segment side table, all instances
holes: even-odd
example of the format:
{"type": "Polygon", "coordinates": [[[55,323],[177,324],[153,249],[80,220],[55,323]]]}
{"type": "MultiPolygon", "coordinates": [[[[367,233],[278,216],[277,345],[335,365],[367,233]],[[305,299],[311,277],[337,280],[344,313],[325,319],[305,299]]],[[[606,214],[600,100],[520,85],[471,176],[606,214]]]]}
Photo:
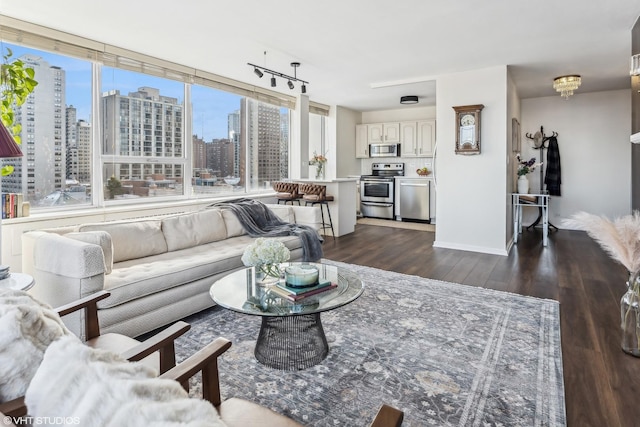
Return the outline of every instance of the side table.
{"type": "Polygon", "coordinates": [[[33,277],[27,274],[23,273],[11,273],[9,277],[4,279],[0,280],[0,289],[10,289],[26,291],[33,287],[35,285],[35,281],[33,277]]]}

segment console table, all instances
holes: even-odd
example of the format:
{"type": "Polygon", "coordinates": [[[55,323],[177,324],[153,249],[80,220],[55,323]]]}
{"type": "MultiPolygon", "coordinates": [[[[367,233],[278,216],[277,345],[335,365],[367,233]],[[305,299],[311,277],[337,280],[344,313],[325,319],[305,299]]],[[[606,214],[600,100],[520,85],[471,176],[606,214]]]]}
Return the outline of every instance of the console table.
{"type": "Polygon", "coordinates": [[[549,216],[548,210],[550,197],[548,193],[544,192],[542,193],[524,194],[516,193],[512,193],[512,199],[514,223],[514,243],[517,243],[519,235],[522,231],[522,208],[526,206],[540,207],[541,211],[543,238],[543,246],[548,246],[549,216]]]}

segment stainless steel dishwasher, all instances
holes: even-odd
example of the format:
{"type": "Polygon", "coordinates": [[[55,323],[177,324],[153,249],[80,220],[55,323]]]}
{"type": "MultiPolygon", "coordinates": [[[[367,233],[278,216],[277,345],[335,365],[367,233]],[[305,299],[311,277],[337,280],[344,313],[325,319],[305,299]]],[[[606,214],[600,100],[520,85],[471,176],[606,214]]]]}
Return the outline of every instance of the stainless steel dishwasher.
{"type": "Polygon", "coordinates": [[[398,194],[399,210],[400,219],[410,221],[430,222],[430,181],[425,179],[398,178],[398,182],[399,190],[398,194]]]}

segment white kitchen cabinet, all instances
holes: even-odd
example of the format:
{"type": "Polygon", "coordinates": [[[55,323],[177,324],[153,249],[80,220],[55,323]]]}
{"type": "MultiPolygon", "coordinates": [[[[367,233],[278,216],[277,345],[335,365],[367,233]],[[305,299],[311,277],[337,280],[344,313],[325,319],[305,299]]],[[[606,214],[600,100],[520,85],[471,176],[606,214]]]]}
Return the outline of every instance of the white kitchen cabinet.
{"type": "Polygon", "coordinates": [[[401,155],[403,157],[416,157],[418,152],[417,145],[417,124],[414,120],[414,122],[400,122],[400,133],[401,155]]]}
{"type": "Polygon", "coordinates": [[[435,144],[436,136],[436,124],[435,120],[427,120],[423,121],[417,121],[417,156],[433,156],[433,152],[435,144]]]}
{"type": "Polygon", "coordinates": [[[368,141],[370,144],[377,143],[396,143],[400,142],[400,122],[391,122],[389,123],[381,123],[371,124],[367,125],[368,131],[368,141]]]}
{"type": "Polygon", "coordinates": [[[368,125],[356,125],[356,158],[368,158],[369,156],[368,128],[368,125]]]}

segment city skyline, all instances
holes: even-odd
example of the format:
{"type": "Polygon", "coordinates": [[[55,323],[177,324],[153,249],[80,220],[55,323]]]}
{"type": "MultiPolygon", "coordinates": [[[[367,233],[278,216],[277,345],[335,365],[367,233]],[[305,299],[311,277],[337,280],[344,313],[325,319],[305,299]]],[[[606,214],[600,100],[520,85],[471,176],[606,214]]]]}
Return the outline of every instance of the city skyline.
{"type": "MultiPolygon", "coordinates": [[[[237,95],[198,85],[192,85],[191,94],[193,113],[192,133],[207,142],[217,139],[229,138],[227,116],[240,108],[242,97],[237,95]]],[[[13,53],[11,59],[17,59],[24,55],[33,55],[42,58],[52,66],[60,67],[66,74],[66,106],[73,106],[77,111],[77,118],[91,123],[91,62],[57,54],[7,43],[3,43],[4,53],[8,47],[13,53]]],[[[152,87],[158,89],[163,96],[168,96],[177,98],[180,105],[184,103],[183,83],[166,79],[105,66],[103,66],[103,72],[101,94],[113,90],[118,90],[124,95],[137,91],[142,87],[152,87]]],[[[37,74],[34,79],[39,80],[37,74]]]]}

